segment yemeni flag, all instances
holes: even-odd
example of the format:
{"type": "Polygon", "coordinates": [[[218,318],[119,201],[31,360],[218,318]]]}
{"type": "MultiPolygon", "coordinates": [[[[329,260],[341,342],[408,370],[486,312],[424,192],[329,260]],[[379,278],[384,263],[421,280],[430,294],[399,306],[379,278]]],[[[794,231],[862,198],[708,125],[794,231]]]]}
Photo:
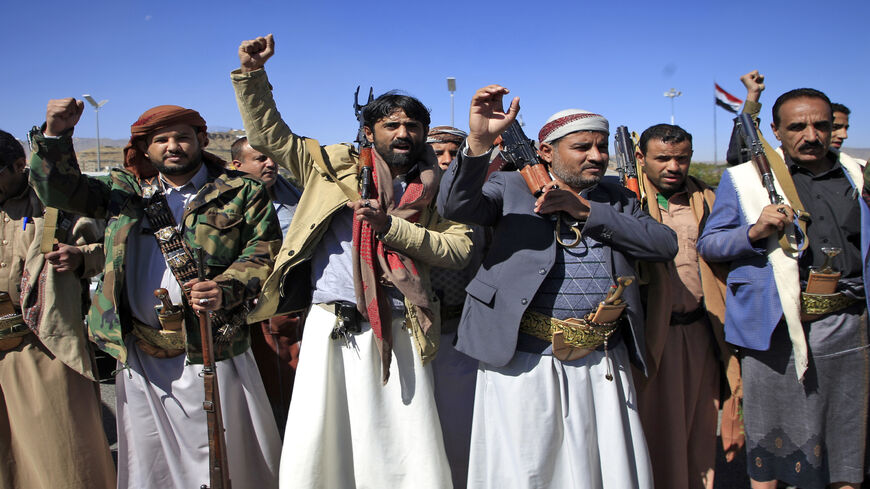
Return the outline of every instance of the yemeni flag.
{"type": "Polygon", "coordinates": [[[743,101],[727,92],[714,82],[715,103],[726,110],[732,113],[737,113],[743,101]]]}

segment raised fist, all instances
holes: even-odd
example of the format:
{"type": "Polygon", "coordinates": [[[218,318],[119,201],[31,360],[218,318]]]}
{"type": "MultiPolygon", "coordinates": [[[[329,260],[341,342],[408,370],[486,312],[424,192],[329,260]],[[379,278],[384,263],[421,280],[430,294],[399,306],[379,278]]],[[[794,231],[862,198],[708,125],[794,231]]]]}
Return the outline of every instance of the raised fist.
{"type": "Polygon", "coordinates": [[[743,83],[747,90],[747,98],[751,100],[757,101],[761,93],[765,89],[764,80],[764,75],[760,74],[758,70],[754,70],[740,77],[741,82],[743,83]]]}
{"type": "Polygon", "coordinates": [[[241,68],[242,72],[248,72],[257,70],[263,68],[266,62],[274,53],[274,39],[272,34],[269,34],[265,37],[261,37],[251,40],[243,41],[240,45],[238,53],[241,64],[241,68]]]}
{"type": "Polygon", "coordinates": [[[45,136],[58,136],[65,131],[75,126],[79,120],[84,110],[84,102],[73,98],[66,98],[62,99],[54,99],[49,101],[47,107],[45,136]]]}

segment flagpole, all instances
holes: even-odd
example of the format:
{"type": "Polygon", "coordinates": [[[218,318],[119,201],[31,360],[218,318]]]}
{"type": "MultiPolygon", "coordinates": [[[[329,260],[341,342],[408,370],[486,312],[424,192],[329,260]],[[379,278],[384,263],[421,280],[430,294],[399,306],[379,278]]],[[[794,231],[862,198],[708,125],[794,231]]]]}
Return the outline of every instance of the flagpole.
{"type": "Polygon", "coordinates": [[[713,127],[714,135],[713,133],[714,151],[714,159],[713,163],[718,165],[718,155],[717,132],[717,119],[716,112],[715,93],[715,79],[714,81],[714,93],[713,116],[713,127]]]}

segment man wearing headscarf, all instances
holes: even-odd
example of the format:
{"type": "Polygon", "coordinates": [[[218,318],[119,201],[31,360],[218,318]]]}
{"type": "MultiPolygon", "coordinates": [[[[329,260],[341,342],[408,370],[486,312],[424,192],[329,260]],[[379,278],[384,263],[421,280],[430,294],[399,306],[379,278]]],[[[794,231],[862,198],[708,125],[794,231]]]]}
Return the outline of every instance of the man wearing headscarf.
{"type": "Polygon", "coordinates": [[[107,177],[93,178],[81,174],[72,145],[72,132],[81,115],[84,104],[71,98],[49,101],[45,125],[30,132],[34,153],[31,164],[32,185],[46,204],[107,221],[104,275],[87,319],[92,339],[117,360],[118,488],[160,487],[187,488],[209,484],[209,454],[206,415],[203,409],[202,352],[198,314],[212,315],[216,371],[221,397],[230,478],[237,487],[276,487],[280,439],[250,348],[250,338],[245,317],[270,270],[280,242],[280,228],[264,185],[225,169],[222,160],[202,150],[208,143],[205,120],[195,111],[175,106],[158,106],[147,111],[132,125],[130,142],[125,149],[125,169],[113,169],[107,177]],[[198,280],[194,248],[203,248],[205,280],[198,280]]]}
{"type": "Polygon", "coordinates": [[[88,279],[100,273],[104,262],[101,242],[103,235],[102,227],[94,220],[46,209],[29,186],[24,148],[11,134],[0,130],[0,462],[0,489],[21,489],[61,487],[72,489],[107,489],[115,487],[115,472],[108,443],[102,425],[100,402],[92,349],[83,320],[89,297],[88,279]]]}
{"type": "Polygon", "coordinates": [[[506,113],[501,102],[508,90],[497,84],[479,89],[472,98],[469,136],[441,183],[438,205],[446,217],[461,222],[493,227],[492,243],[475,278],[470,283],[455,348],[480,361],[475,402],[468,487],[475,488],[534,488],[557,487],[586,488],[652,488],[650,465],[638,414],[629,360],[644,370],[642,312],[636,284],[620,287],[621,296],[608,297],[618,278],[634,276],[634,260],[661,261],[673,259],[678,247],[674,232],[645,215],[629,190],[601,181],[608,164],[608,121],[599,114],[573,109],[555,113],[539,132],[540,152],[551,180],[533,195],[520,172],[496,172],[484,183],[494,139],[516,119],[520,100],[515,97],[506,113]],[[606,297],[614,303],[612,308],[599,307],[606,297]],[[606,320],[602,309],[616,311],[606,320]]]}
{"type": "Polygon", "coordinates": [[[251,146],[286,167],[304,190],[272,275],[267,279],[251,319],[260,320],[310,305],[303,333],[304,354],[300,358],[288,417],[280,478],[282,488],[380,487],[425,489],[450,487],[450,476],[434,400],[430,362],[436,355],[440,338],[440,302],[430,286],[431,266],[461,268],[468,264],[472,232],[465,226],[441,218],[434,204],[440,173],[433,153],[424,143],[430,121],[428,109],[416,98],[391,92],[379,96],[363,108],[364,134],[373,147],[362,149],[371,156],[370,198],[360,198],[358,178],[361,156],[352,146],[340,144],[321,146],[318,141],[294,134],[278,113],[264,66],[275,50],[272,35],[242,42],[238,52],[241,68],[231,74],[241,114],[251,146]],[[313,294],[294,300],[294,294],[313,284],[313,294]]]}

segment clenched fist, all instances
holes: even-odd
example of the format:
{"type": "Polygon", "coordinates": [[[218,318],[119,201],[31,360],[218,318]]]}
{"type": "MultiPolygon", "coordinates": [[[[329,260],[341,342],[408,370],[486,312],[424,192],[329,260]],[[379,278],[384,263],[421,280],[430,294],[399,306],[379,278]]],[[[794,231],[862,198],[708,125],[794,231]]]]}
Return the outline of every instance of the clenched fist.
{"type": "Polygon", "coordinates": [[[741,82],[743,83],[747,90],[747,100],[758,102],[761,94],[765,88],[764,81],[764,75],[760,74],[758,70],[754,70],[740,77],[741,82]]]}
{"type": "Polygon", "coordinates": [[[63,99],[54,99],[49,101],[47,106],[45,135],[53,137],[58,136],[65,131],[75,126],[79,120],[84,110],[84,102],[73,98],[65,98],[63,99]]]}
{"type": "Polygon", "coordinates": [[[238,52],[241,64],[241,72],[251,72],[263,68],[266,62],[274,53],[274,39],[272,34],[269,34],[265,37],[261,37],[251,40],[243,41],[240,46],[238,52]]]}

